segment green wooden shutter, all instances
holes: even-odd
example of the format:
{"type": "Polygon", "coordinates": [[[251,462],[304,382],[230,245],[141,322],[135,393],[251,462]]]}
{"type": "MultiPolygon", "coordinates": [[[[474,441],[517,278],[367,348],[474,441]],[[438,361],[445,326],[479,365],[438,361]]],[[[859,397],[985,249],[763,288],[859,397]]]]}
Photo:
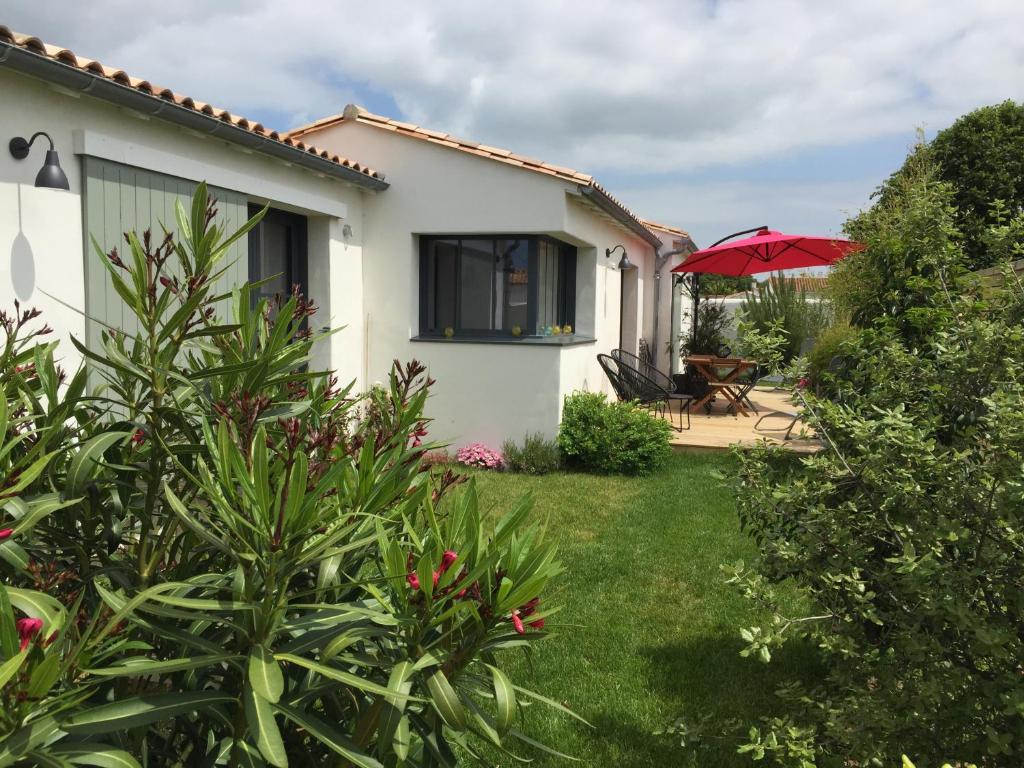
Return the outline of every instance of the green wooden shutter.
{"type": "MultiPolygon", "coordinates": [[[[85,289],[86,343],[90,348],[99,349],[104,324],[132,334],[139,332],[137,321],[114,290],[110,277],[92,243],[93,237],[105,254],[116,246],[127,262],[128,247],[123,235],[127,231],[140,233],[151,228],[155,241],[162,239],[164,228],[176,234],[175,200],[179,198],[188,211],[198,183],[92,157],[84,157],[84,164],[85,289]]],[[[240,193],[211,187],[210,191],[217,199],[218,215],[229,233],[241,226],[248,217],[247,198],[240,193]]],[[[223,293],[248,280],[248,250],[246,238],[233,244],[223,266],[229,267],[217,283],[215,293],[223,293]]],[[[227,306],[218,311],[226,318],[227,306]]]]}

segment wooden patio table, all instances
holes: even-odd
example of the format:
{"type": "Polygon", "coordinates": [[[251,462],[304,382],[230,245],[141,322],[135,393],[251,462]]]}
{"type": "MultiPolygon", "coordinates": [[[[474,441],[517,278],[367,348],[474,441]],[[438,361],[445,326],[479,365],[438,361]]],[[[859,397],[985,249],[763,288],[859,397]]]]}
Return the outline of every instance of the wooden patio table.
{"type": "Polygon", "coordinates": [[[748,411],[743,405],[738,392],[739,384],[736,380],[742,372],[757,366],[757,361],[739,358],[721,358],[711,355],[691,355],[684,359],[685,364],[694,366],[699,374],[708,382],[709,390],[702,398],[691,403],[691,410],[705,406],[715,395],[720,393],[726,398],[737,413],[749,417],[748,411]]]}

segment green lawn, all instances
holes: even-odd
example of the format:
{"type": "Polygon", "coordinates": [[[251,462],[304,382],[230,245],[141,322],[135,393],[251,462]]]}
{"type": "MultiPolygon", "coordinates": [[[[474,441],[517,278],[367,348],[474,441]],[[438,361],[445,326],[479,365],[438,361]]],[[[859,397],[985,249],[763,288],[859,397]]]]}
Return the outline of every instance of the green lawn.
{"type": "MultiPolygon", "coordinates": [[[[732,458],[719,455],[675,455],[666,469],[650,478],[601,477],[567,472],[541,477],[475,472],[483,508],[498,512],[529,491],[535,496],[535,514],[549,521],[548,533],[556,539],[565,570],[549,600],[565,606],[552,623],[553,634],[531,658],[513,666],[523,684],[566,704],[595,726],[592,730],[545,707],[531,707],[528,734],[593,766],[752,766],[750,759],[735,753],[735,744],[721,744],[696,756],[667,737],[652,734],[680,715],[734,717],[750,723],[775,705],[772,693],[778,681],[808,660],[783,656],[766,665],[741,657],[737,627],[758,621],[749,604],[725,584],[720,564],[750,557],[754,549],[739,529],[730,486],[718,477],[732,468],[732,458]]],[[[558,759],[540,757],[543,765],[566,764],[558,759]]]]}

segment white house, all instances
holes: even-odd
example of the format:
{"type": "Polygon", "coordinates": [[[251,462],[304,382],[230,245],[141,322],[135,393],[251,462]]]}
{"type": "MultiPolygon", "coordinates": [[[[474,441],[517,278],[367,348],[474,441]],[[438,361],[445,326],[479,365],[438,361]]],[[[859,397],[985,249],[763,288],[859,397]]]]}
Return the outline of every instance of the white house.
{"type": "Polygon", "coordinates": [[[10,259],[0,259],[0,306],[17,299],[42,309],[47,322],[61,334],[97,342],[100,322],[132,330],[89,240],[108,250],[128,231],[173,224],[173,199],[188,198],[202,179],[214,187],[222,216],[238,225],[253,207],[269,204],[272,212],[238,249],[229,281],[276,277],[264,290],[270,294],[298,282],[321,308],[320,324],[345,328],[322,344],[315,362],[364,388],[385,377],[393,359],[421,359],[438,382],[428,408],[435,437],[459,444],[479,440],[492,444],[533,431],[554,435],[564,395],[578,389],[610,391],[595,356],[619,346],[636,351],[644,339],[666,369],[670,364],[664,342],[676,334],[668,270],[695,246],[683,230],[642,221],[586,174],[375,115],[350,105],[343,113],[283,134],[0,26],[0,90],[5,98],[0,123],[4,143],[42,131],[24,159],[24,143],[0,155],[0,243],[10,243],[10,259]],[[34,186],[49,137],[69,182],[67,191],[34,186]],[[618,269],[624,254],[635,269],[618,269]]]}

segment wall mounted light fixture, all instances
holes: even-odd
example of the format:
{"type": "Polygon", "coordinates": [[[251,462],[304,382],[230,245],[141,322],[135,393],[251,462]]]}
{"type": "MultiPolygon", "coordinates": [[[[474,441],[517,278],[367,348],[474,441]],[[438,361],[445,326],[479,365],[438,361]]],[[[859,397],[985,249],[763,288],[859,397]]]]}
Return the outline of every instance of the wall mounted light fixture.
{"type": "Polygon", "coordinates": [[[617,266],[620,271],[631,270],[637,268],[628,260],[628,255],[624,246],[620,244],[612,248],[606,249],[606,258],[610,258],[617,251],[621,249],[622,251],[622,256],[617,266]]]}
{"type": "Polygon", "coordinates": [[[22,137],[13,137],[9,144],[9,152],[15,159],[22,160],[26,158],[34,141],[41,136],[45,137],[49,143],[49,148],[46,153],[44,164],[37,175],[35,181],[35,187],[69,190],[68,180],[60,165],[58,155],[54,147],[54,143],[49,135],[41,131],[34,134],[27,140],[22,137]]]}

